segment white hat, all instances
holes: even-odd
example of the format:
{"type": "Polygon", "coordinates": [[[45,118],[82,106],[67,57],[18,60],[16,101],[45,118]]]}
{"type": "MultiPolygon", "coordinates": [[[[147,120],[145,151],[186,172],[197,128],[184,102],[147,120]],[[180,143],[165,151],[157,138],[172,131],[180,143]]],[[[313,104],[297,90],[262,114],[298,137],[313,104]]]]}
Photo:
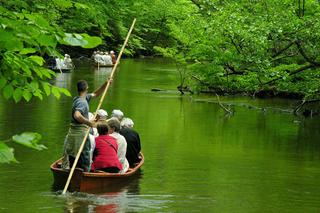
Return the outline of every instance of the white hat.
{"type": "Polygon", "coordinates": [[[98,116],[99,114],[100,118],[101,119],[106,119],[108,115],[107,111],[103,110],[104,109],[99,109],[97,113],[98,116]]]}
{"type": "Polygon", "coordinates": [[[122,111],[117,109],[116,109],[112,111],[112,113],[111,117],[115,117],[119,119],[120,121],[122,119],[124,115],[122,111]]]}
{"type": "Polygon", "coordinates": [[[114,54],[114,51],[112,50],[111,49],[110,54],[114,54]]]}
{"type": "Polygon", "coordinates": [[[123,120],[122,120],[120,125],[123,126],[125,126],[131,128],[134,126],[134,121],[133,123],[132,119],[128,118],[123,118],[123,120]]]}

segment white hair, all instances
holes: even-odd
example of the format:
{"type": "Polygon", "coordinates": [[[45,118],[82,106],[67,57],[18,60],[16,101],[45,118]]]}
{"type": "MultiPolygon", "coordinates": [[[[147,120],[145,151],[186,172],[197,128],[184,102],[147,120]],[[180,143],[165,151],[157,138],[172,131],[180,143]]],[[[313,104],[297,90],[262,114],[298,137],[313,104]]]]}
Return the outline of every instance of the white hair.
{"type": "Polygon", "coordinates": [[[120,110],[116,109],[112,111],[112,113],[111,117],[114,117],[120,119],[118,120],[122,120],[123,116],[124,118],[124,113],[120,110]]]}
{"type": "Polygon", "coordinates": [[[100,119],[102,119],[106,120],[106,119],[108,115],[107,111],[103,110],[104,109],[99,109],[97,113],[100,117],[100,119]]]}
{"type": "Polygon", "coordinates": [[[135,123],[131,120],[133,119],[127,118],[123,118],[120,124],[122,127],[126,127],[133,128],[134,124],[135,123]]]}

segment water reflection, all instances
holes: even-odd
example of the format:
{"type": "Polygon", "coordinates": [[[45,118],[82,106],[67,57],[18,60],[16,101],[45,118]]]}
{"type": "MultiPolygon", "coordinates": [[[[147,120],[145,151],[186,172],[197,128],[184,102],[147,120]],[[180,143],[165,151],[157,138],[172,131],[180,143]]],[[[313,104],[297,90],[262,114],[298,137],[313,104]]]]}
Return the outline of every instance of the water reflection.
{"type": "Polygon", "coordinates": [[[74,73],[75,72],[68,72],[64,73],[56,73],[56,77],[54,83],[54,85],[58,87],[70,89],[70,86],[72,86],[72,80],[74,73]]]}
{"type": "Polygon", "coordinates": [[[127,178],[120,182],[115,183],[106,189],[101,189],[91,192],[93,194],[74,192],[76,193],[69,193],[66,198],[65,205],[65,212],[123,212],[127,209],[136,204],[136,199],[140,194],[140,181],[142,178],[142,174],[140,170],[135,176],[127,178]]]}
{"type": "Polygon", "coordinates": [[[97,68],[94,69],[94,81],[97,83],[101,83],[105,81],[106,81],[106,80],[111,73],[112,69],[112,67],[100,67],[99,69],[97,68]]]}

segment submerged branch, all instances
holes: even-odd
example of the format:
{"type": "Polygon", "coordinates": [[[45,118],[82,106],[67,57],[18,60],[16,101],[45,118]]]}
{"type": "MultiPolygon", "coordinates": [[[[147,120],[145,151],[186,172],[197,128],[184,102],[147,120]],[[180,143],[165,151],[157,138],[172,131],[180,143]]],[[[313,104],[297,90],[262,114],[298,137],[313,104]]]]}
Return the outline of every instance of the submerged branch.
{"type": "Polygon", "coordinates": [[[232,111],[226,108],[220,101],[219,95],[216,93],[217,98],[219,106],[226,112],[230,114],[232,114],[232,111]]]}
{"type": "Polygon", "coordinates": [[[294,114],[297,115],[300,109],[306,104],[311,103],[320,102],[320,99],[312,99],[310,100],[302,100],[302,102],[297,106],[296,107],[294,110],[294,114]]]}

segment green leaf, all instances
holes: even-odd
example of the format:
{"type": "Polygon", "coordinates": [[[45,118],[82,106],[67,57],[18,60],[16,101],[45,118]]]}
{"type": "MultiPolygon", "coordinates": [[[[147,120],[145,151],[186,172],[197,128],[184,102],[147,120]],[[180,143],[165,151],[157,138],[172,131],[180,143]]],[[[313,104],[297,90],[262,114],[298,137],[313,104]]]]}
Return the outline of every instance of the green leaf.
{"type": "Polygon", "coordinates": [[[60,92],[61,93],[62,93],[67,96],[70,97],[71,95],[69,91],[67,89],[63,88],[59,88],[60,92]]]}
{"type": "Polygon", "coordinates": [[[23,96],[26,101],[29,102],[30,101],[32,97],[32,93],[28,90],[24,90],[23,92],[23,96]]]}
{"type": "Polygon", "coordinates": [[[0,77],[0,89],[1,89],[6,85],[7,81],[7,79],[6,79],[2,77],[1,79],[0,77]]]}
{"type": "Polygon", "coordinates": [[[58,6],[62,8],[66,8],[65,9],[72,7],[72,2],[68,0],[54,0],[54,3],[58,6]]]}
{"type": "Polygon", "coordinates": [[[86,34],[81,34],[84,38],[85,41],[87,41],[87,44],[86,45],[82,45],[83,48],[93,48],[101,44],[102,43],[102,39],[100,37],[94,36],[90,36],[86,34]]]}
{"type": "Polygon", "coordinates": [[[80,3],[75,3],[74,6],[78,9],[89,9],[90,7],[84,4],[80,3]]]}
{"type": "Polygon", "coordinates": [[[2,29],[0,29],[0,41],[5,41],[12,40],[13,36],[14,37],[12,33],[6,30],[2,29]]]}
{"type": "Polygon", "coordinates": [[[24,55],[32,53],[35,53],[36,51],[36,49],[32,48],[23,48],[20,52],[20,54],[24,55]]]}
{"type": "Polygon", "coordinates": [[[29,85],[31,89],[35,91],[36,90],[39,88],[39,83],[37,81],[33,80],[29,85]]]}
{"type": "Polygon", "coordinates": [[[42,91],[38,89],[32,94],[37,97],[41,100],[43,99],[43,97],[41,92],[42,91]]]}
{"type": "Polygon", "coordinates": [[[82,39],[79,39],[75,37],[71,34],[69,33],[65,33],[65,37],[63,38],[63,42],[61,43],[66,44],[73,46],[84,46],[88,44],[88,42],[82,39]]]}
{"type": "Polygon", "coordinates": [[[55,47],[57,43],[54,36],[42,34],[40,35],[36,38],[40,45],[44,46],[48,46],[55,47]]]}
{"type": "Polygon", "coordinates": [[[14,90],[11,84],[9,84],[5,86],[3,90],[3,94],[5,99],[9,99],[13,94],[14,90]]]}
{"type": "Polygon", "coordinates": [[[30,59],[39,65],[42,66],[44,62],[44,59],[43,58],[39,56],[36,56],[32,55],[34,56],[29,56],[30,59]]]}
{"type": "Polygon", "coordinates": [[[16,163],[19,162],[15,159],[14,154],[14,149],[9,147],[4,143],[0,141],[0,163],[5,163],[16,162],[16,163]]]}
{"type": "Polygon", "coordinates": [[[18,87],[14,92],[13,95],[13,97],[16,103],[20,101],[22,97],[23,91],[22,89],[18,87]]]}
{"type": "Polygon", "coordinates": [[[40,72],[42,76],[49,78],[51,78],[51,76],[55,76],[56,75],[54,71],[53,73],[53,71],[43,67],[37,67],[37,73],[40,77],[40,72]]]}
{"type": "Polygon", "coordinates": [[[60,91],[58,87],[52,86],[52,93],[58,100],[60,97],[61,96],[60,91]]]}
{"type": "Polygon", "coordinates": [[[45,92],[48,97],[51,93],[51,89],[50,87],[51,85],[50,84],[46,82],[42,82],[42,85],[45,92]]]}
{"type": "Polygon", "coordinates": [[[20,41],[16,39],[13,39],[14,37],[4,42],[4,48],[8,50],[9,51],[19,51],[23,49],[23,43],[20,41]]]}
{"type": "Polygon", "coordinates": [[[16,135],[12,136],[12,140],[16,143],[33,149],[40,150],[47,149],[47,147],[41,144],[38,144],[42,137],[40,134],[32,132],[25,132],[19,135],[16,135]]]}
{"type": "MultiPolygon", "coordinates": [[[[33,69],[36,74],[42,79],[43,78],[43,74],[42,74],[41,69],[39,69],[39,67],[34,67],[34,69],[33,69]]],[[[41,68],[41,67],[40,67],[41,68]]]]}
{"type": "Polygon", "coordinates": [[[50,26],[47,20],[42,17],[41,15],[34,13],[30,14],[25,14],[25,17],[30,20],[32,21],[38,26],[42,28],[46,28],[50,27],[50,26]]]}

